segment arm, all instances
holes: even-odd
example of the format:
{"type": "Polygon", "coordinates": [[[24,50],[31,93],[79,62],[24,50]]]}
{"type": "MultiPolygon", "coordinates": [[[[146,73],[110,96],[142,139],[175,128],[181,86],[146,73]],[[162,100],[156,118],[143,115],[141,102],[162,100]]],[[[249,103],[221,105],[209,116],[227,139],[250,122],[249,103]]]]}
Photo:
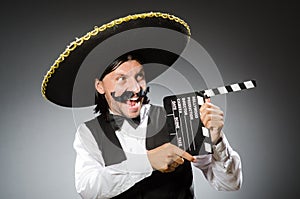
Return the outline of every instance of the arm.
{"type": "Polygon", "coordinates": [[[208,181],[215,189],[220,190],[238,190],[241,186],[242,182],[242,178],[241,161],[238,153],[233,150],[229,144],[225,136],[222,131],[224,123],[223,118],[223,113],[220,108],[210,103],[210,99],[206,99],[208,100],[201,106],[200,111],[201,120],[206,128],[210,129],[211,137],[213,145],[213,154],[209,155],[197,156],[195,166],[201,169],[208,181]],[[221,143],[217,141],[221,139],[221,143]]]}
{"type": "Polygon", "coordinates": [[[144,155],[139,155],[139,164],[130,163],[131,158],[118,164],[112,165],[106,167],[100,150],[93,136],[89,130],[85,125],[80,125],[77,131],[74,142],[74,148],[76,152],[75,175],[75,184],[77,192],[84,198],[110,198],[119,194],[125,191],[141,180],[151,175],[153,169],[152,168],[147,158],[146,151],[144,155]]]}
{"type": "Polygon", "coordinates": [[[242,176],[241,161],[238,153],[233,150],[229,144],[224,134],[222,136],[222,141],[216,145],[212,146],[214,151],[212,155],[208,155],[196,156],[196,160],[193,165],[202,170],[203,173],[208,181],[215,189],[225,191],[236,190],[240,189],[242,182],[242,176]]]}

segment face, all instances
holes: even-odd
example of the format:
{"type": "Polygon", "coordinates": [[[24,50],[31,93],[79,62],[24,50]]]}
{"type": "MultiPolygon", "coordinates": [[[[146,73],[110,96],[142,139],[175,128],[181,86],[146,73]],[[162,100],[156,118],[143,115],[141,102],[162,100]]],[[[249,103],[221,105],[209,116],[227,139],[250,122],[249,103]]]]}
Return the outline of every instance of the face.
{"type": "Polygon", "coordinates": [[[137,93],[139,93],[141,89],[145,90],[146,88],[145,74],[144,73],[143,67],[140,63],[135,60],[129,60],[120,65],[118,68],[105,76],[102,81],[96,80],[95,85],[96,89],[100,94],[104,94],[109,106],[110,110],[115,114],[124,116],[129,118],[133,118],[137,117],[140,113],[141,108],[143,100],[143,98],[137,97],[137,93]],[[132,91],[135,95],[128,100],[124,102],[117,101],[112,97],[111,93],[114,92],[116,97],[120,96],[126,91],[132,91]]]}

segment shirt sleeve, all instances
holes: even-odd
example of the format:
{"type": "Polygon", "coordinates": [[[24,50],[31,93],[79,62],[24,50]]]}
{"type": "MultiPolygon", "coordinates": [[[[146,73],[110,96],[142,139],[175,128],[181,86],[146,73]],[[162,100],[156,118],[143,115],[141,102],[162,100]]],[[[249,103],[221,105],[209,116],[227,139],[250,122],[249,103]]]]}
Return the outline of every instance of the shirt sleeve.
{"type": "Polygon", "coordinates": [[[227,140],[224,134],[222,136],[222,141],[217,144],[213,146],[213,154],[196,156],[196,162],[192,164],[197,168],[201,169],[206,178],[211,185],[213,187],[217,190],[222,191],[229,191],[236,190],[240,189],[242,182],[242,170],[241,161],[240,157],[237,152],[232,149],[227,140]]]}
{"type": "Polygon", "coordinates": [[[118,164],[107,166],[105,166],[104,160],[96,142],[90,130],[83,124],[78,127],[73,145],[76,152],[75,173],[75,186],[78,193],[85,199],[90,199],[111,198],[125,191],[141,180],[151,175],[153,170],[150,164],[146,154],[141,154],[137,157],[135,157],[134,161],[140,161],[132,163],[133,159],[132,157],[118,164]]]}

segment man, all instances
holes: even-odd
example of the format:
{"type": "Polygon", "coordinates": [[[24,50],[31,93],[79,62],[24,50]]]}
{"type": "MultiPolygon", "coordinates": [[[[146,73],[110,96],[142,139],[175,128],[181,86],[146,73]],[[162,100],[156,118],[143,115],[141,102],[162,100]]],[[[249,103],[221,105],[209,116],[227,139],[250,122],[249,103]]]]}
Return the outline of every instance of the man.
{"type": "MultiPolygon", "coordinates": [[[[75,178],[77,191],[84,198],[193,198],[192,182],[193,178],[191,165],[201,169],[210,184],[218,190],[236,190],[240,188],[242,180],[241,165],[239,156],[230,146],[222,130],[224,122],[222,111],[208,100],[201,106],[200,111],[201,120],[205,127],[210,130],[213,147],[213,154],[194,156],[170,143],[165,123],[166,114],[161,107],[151,105],[146,97],[147,92],[146,75],[143,66],[158,56],[165,57],[173,57],[172,53],[163,50],[153,49],[138,49],[124,54],[116,59],[107,66],[100,77],[95,79],[96,99],[95,113],[100,113],[98,117],[79,126],[74,141],[74,148],[76,152],[75,178]]],[[[67,100],[54,96],[51,100],[58,104],[68,104],[67,100]]],[[[52,93],[42,88],[46,96],[50,97],[52,93]]],[[[160,58],[157,62],[167,63],[160,58]]],[[[51,81],[46,89],[51,89],[51,81]]],[[[173,58],[169,65],[174,62],[173,58]]],[[[74,84],[74,79],[70,82],[74,84]]],[[[163,24],[159,22],[154,24],[163,24]]]]}
{"type": "MultiPolygon", "coordinates": [[[[106,111],[103,107],[102,112],[99,118],[107,118],[106,114],[111,114],[133,119],[139,118],[140,123],[136,130],[128,124],[128,120],[125,120],[120,126],[123,130],[119,129],[115,131],[123,149],[127,155],[127,159],[118,163],[107,166],[95,139],[89,128],[89,123],[80,126],[76,134],[74,145],[77,154],[76,165],[76,187],[78,192],[85,198],[110,198],[116,196],[123,198],[135,198],[141,195],[146,198],[192,198],[191,187],[191,170],[189,161],[202,170],[210,183],[217,189],[222,190],[232,190],[240,188],[241,178],[240,161],[238,156],[230,147],[225,137],[221,132],[223,125],[223,114],[221,110],[209,102],[206,102],[200,109],[202,121],[207,128],[211,129],[212,141],[215,144],[221,137],[222,139],[215,149],[213,156],[209,155],[200,157],[194,157],[174,145],[167,142],[149,150],[145,149],[147,136],[145,136],[147,128],[149,113],[152,105],[144,104],[144,98],[139,95],[140,91],[146,90],[146,85],[145,76],[142,65],[130,55],[126,55],[123,59],[119,59],[108,73],[100,78],[95,80],[95,87],[99,94],[104,96],[108,106],[106,111]],[[128,100],[124,101],[120,101],[113,96],[120,96],[126,91],[133,92],[128,100]],[[177,176],[170,176],[169,172],[175,172],[177,176]],[[139,190],[142,186],[146,186],[143,191],[139,190]],[[134,133],[140,135],[134,138],[134,133]],[[171,182],[176,184],[170,187],[171,182]],[[178,166],[180,170],[176,172],[178,166]],[[161,181],[166,183],[161,185],[161,181]],[[158,176],[161,178],[156,181],[158,176]],[[157,183],[159,186],[152,185],[157,183]],[[138,131],[133,133],[129,131],[138,131]],[[172,179],[178,181],[169,181],[172,179]]],[[[111,156],[116,155],[112,152],[111,156]]]]}

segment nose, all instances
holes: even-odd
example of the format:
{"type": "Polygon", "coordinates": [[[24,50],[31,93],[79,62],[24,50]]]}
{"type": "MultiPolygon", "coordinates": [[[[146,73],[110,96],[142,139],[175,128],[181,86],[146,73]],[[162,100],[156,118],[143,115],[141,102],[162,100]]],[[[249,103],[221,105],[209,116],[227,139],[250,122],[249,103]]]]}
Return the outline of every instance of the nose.
{"type": "Polygon", "coordinates": [[[131,81],[129,82],[128,89],[129,90],[135,93],[139,93],[141,89],[141,85],[139,83],[135,78],[131,78],[131,81]]]}

